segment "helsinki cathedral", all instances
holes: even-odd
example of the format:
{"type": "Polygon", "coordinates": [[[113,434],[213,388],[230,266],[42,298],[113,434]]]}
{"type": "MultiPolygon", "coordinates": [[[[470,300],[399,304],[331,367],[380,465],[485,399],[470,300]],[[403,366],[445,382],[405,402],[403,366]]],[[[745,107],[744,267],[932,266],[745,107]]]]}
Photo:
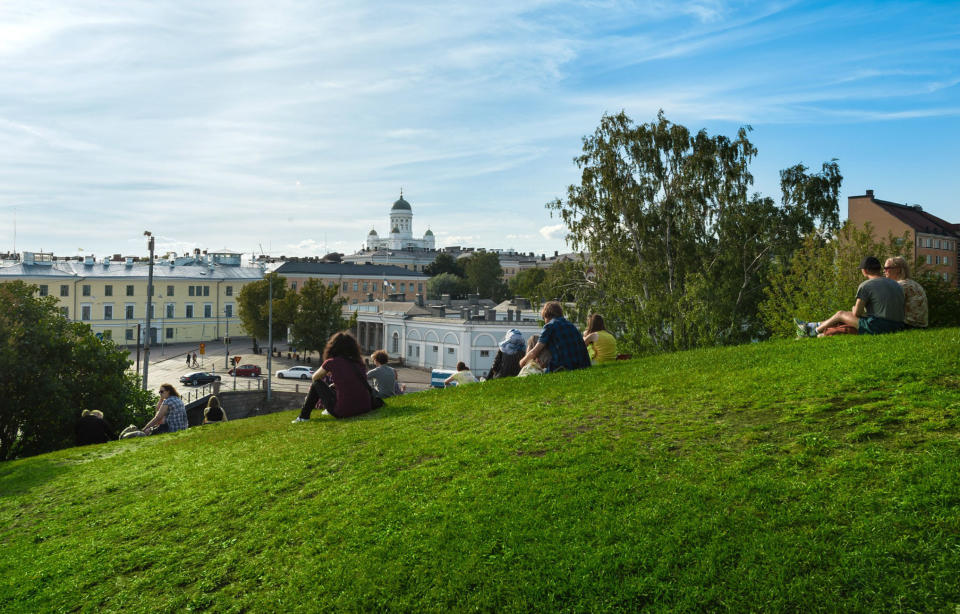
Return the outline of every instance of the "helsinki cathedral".
{"type": "Polygon", "coordinates": [[[381,238],[375,229],[371,229],[366,240],[366,250],[373,250],[383,249],[392,250],[411,250],[422,249],[431,250],[435,249],[435,238],[431,230],[427,230],[422,239],[414,238],[412,232],[412,220],[413,216],[411,206],[404,198],[401,189],[400,198],[392,205],[389,220],[391,230],[388,237],[381,238]]]}

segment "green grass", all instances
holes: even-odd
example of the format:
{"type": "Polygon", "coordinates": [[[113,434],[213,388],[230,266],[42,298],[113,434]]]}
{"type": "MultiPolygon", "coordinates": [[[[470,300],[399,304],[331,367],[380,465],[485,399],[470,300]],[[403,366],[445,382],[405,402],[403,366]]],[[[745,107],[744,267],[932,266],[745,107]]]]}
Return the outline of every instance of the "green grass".
{"type": "Polygon", "coordinates": [[[652,357],[579,372],[495,382],[404,397],[366,418],[292,425],[293,411],[196,429],[179,434],[68,450],[0,465],[0,611],[75,611],[511,611],[956,612],[960,598],[960,330],[948,329],[886,336],[778,342],[652,357]]]}

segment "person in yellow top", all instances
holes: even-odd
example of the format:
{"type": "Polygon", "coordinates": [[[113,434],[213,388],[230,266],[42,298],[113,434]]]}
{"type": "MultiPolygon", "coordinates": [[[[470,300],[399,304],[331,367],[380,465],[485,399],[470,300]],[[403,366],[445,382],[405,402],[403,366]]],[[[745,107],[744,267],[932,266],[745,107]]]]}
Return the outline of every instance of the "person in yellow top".
{"type": "Polygon", "coordinates": [[[592,364],[596,364],[615,361],[617,354],[615,338],[605,329],[603,317],[599,314],[593,314],[588,319],[588,326],[583,338],[585,344],[587,345],[592,364]]]}

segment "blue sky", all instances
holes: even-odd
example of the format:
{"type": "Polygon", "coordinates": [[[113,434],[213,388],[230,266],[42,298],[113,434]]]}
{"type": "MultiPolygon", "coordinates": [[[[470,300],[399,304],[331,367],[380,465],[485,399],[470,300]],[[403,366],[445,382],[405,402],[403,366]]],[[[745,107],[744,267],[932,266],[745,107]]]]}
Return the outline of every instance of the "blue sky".
{"type": "Polygon", "coordinates": [[[846,213],[846,197],[873,188],[879,198],[918,205],[955,223],[960,218],[960,2],[908,2],[545,1],[423,2],[163,1],[105,3],[98,1],[7,0],[0,4],[0,252],[13,249],[15,216],[17,249],[71,254],[143,254],[145,229],[155,232],[158,252],[224,248],[292,255],[356,251],[371,227],[386,233],[389,208],[402,187],[413,208],[415,234],[432,228],[440,245],[461,244],[541,252],[565,249],[562,228],[543,206],[579,179],[572,160],[603,114],[624,110],[637,122],[652,121],[661,107],[672,122],[729,134],[748,123],[760,152],[753,167],[756,190],[779,198],[778,171],[799,162],[815,167],[837,157],[844,179],[840,212],[846,213]]]}

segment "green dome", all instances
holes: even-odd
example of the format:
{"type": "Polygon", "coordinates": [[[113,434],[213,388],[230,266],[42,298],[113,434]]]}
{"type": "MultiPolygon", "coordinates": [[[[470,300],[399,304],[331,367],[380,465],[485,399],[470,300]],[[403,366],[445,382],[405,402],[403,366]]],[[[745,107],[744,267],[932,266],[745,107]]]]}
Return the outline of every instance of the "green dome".
{"type": "Polygon", "coordinates": [[[425,236],[432,236],[435,234],[430,230],[428,229],[425,233],[424,237],[425,236]]]}
{"type": "Polygon", "coordinates": [[[411,207],[409,203],[405,200],[401,193],[401,197],[396,201],[394,203],[391,210],[394,211],[400,210],[411,211],[411,207]]]}
{"type": "Polygon", "coordinates": [[[376,229],[371,229],[371,230],[368,234],[368,236],[378,236],[376,231],[374,230],[376,229]]]}

